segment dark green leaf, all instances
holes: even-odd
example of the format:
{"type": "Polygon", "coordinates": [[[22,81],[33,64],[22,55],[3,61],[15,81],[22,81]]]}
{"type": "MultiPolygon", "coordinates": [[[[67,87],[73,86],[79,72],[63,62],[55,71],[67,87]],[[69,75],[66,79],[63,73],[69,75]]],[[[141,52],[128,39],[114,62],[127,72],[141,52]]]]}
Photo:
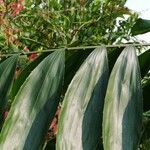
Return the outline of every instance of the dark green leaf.
{"type": "Polygon", "coordinates": [[[59,103],[62,86],[64,73],[64,63],[65,59],[64,51],[56,51],[47,57],[33,70],[24,83],[17,94],[11,108],[5,123],[4,124],[0,137],[0,150],[13,150],[15,149],[20,150],[37,150],[41,147],[50,122],[51,122],[57,109],[59,103]]]}
{"type": "Polygon", "coordinates": [[[143,34],[149,32],[150,32],[150,20],[143,19],[139,18],[134,25],[131,30],[132,35],[136,35],[143,34]]]}
{"type": "Polygon", "coordinates": [[[13,100],[19,90],[21,86],[24,82],[28,76],[37,65],[50,53],[45,53],[41,55],[37,58],[37,59],[29,64],[21,73],[13,85],[11,93],[11,97],[13,100]]]}
{"type": "Polygon", "coordinates": [[[113,48],[115,49],[110,49],[112,50],[108,51],[108,59],[109,67],[110,73],[113,68],[116,61],[118,57],[121,53],[123,49],[124,48],[113,48]]]}
{"type": "Polygon", "coordinates": [[[108,77],[108,67],[107,52],[105,48],[98,48],[92,52],[84,62],[73,78],[67,90],[63,103],[59,121],[58,124],[58,130],[56,148],[58,150],[95,150],[99,148],[100,144],[101,133],[102,117],[104,97],[105,95],[108,77]]]}
{"type": "Polygon", "coordinates": [[[8,100],[8,95],[9,97],[11,87],[13,82],[15,71],[16,65],[18,58],[18,56],[13,56],[9,58],[4,61],[0,64],[0,128],[1,128],[3,121],[3,114],[5,110],[8,100]]]}
{"type": "Polygon", "coordinates": [[[44,150],[55,150],[56,148],[55,149],[56,139],[53,139],[49,141],[46,146],[44,150]]]}
{"type": "Polygon", "coordinates": [[[150,69],[150,50],[148,50],[146,51],[140,55],[139,55],[138,59],[139,57],[139,63],[141,72],[141,76],[143,77],[147,74],[150,69]]]}
{"type": "Polygon", "coordinates": [[[144,111],[146,111],[150,110],[150,78],[145,85],[143,87],[143,97],[144,105],[143,108],[144,106],[144,111]]]}
{"type": "Polygon", "coordinates": [[[142,124],[142,108],[143,110],[142,101],[142,91],[140,74],[140,70],[137,57],[135,48],[131,47],[126,47],[119,57],[116,62],[112,71],[109,79],[108,86],[106,94],[104,107],[103,118],[103,137],[104,149],[107,150],[135,150],[139,147],[138,146],[140,135],[142,124]]]}
{"type": "Polygon", "coordinates": [[[71,54],[67,57],[66,56],[65,70],[65,74],[64,89],[63,87],[64,92],[64,94],[66,90],[73,77],[83,62],[86,58],[91,52],[93,50],[89,50],[83,51],[84,50],[80,50],[73,52],[72,50],[71,54]]]}

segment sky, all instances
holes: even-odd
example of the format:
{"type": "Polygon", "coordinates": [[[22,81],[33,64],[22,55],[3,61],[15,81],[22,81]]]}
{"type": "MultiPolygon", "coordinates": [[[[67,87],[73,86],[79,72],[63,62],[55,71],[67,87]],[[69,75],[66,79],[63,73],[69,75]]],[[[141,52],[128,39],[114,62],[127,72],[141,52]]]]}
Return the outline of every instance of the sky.
{"type": "MultiPolygon", "coordinates": [[[[137,12],[140,16],[141,18],[150,20],[150,0],[128,0],[125,6],[126,6],[132,10],[137,12]]],[[[150,32],[139,36],[137,37],[142,40],[150,43],[150,32]]]]}

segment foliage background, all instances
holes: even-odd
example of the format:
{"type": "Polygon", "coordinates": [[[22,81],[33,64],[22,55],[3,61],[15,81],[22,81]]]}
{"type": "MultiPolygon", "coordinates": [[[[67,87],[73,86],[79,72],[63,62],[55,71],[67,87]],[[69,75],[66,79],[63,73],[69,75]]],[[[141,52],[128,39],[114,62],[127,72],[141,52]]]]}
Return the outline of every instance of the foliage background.
{"type": "MultiPolygon", "coordinates": [[[[95,45],[108,44],[117,44],[124,43],[128,41],[133,42],[140,42],[133,36],[132,31],[138,31],[139,25],[137,29],[136,27],[132,28],[137,22],[139,24],[138,14],[130,10],[124,6],[126,0],[61,0],[42,0],[44,1],[36,0],[0,0],[0,54],[7,53],[19,52],[42,51],[52,48],[59,48],[81,46],[95,45]]],[[[17,73],[20,74],[20,70],[22,70],[36,58],[39,56],[35,52],[34,54],[26,55],[21,56],[18,64],[18,68],[17,73]]],[[[143,142],[150,143],[147,140],[149,137],[146,132],[150,122],[146,112],[144,119],[145,123],[145,131],[143,129],[143,136],[144,134],[143,142]]],[[[143,80],[143,83],[149,81],[149,72],[143,80]]],[[[145,25],[144,30],[145,32],[146,27],[145,25]]],[[[147,33],[150,30],[146,30],[147,33]]],[[[143,21],[141,24],[143,25],[143,21]]],[[[136,33],[136,35],[140,32],[136,33]]]]}
{"type": "Polygon", "coordinates": [[[137,14],[131,11],[127,8],[123,6],[125,2],[109,0],[110,1],[94,0],[95,1],[83,0],[73,1],[65,0],[57,1],[59,0],[39,1],[28,1],[21,0],[17,1],[13,1],[1,2],[0,10],[1,14],[0,22],[1,26],[0,45],[1,51],[4,52],[19,51],[24,49],[26,51],[28,50],[33,51],[38,50],[40,51],[46,49],[60,47],[65,47],[85,45],[111,44],[116,43],[121,43],[123,39],[128,40],[132,38],[130,30],[134,23],[137,18],[137,14]]]}

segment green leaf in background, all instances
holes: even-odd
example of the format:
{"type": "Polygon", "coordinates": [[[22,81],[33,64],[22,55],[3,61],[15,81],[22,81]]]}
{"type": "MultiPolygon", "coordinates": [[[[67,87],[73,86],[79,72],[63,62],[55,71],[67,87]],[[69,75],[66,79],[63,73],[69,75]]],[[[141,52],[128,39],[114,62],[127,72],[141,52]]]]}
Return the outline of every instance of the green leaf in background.
{"type": "Polygon", "coordinates": [[[115,63],[117,59],[123,50],[123,48],[111,48],[111,50],[108,49],[108,59],[109,69],[111,73],[111,69],[112,70],[115,63]]]}
{"type": "Polygon", "coordinates": [[[99,48],[94,50],[84,62],[73,78],[67,90],[63,103],[59,121],[58,124],[58,132],[56,142],[56,150],[93,150],[99,148],[101,136],[101,131],[102,117],[104,97],[105,95],[108,77],[108,67],[107,52],[105,48],[99,48]]]}
{"type": "Polygon", "coordinates": [[[150,78],[145,85],[143,87],[143,97],[144,103],[143,108],[144,106],[144,111],[146,111],[150,110],[150,78]]]}
{"type": "Polygon", "coordinates": [[[132,35],[136,36],[135,35],[143,34],[149,32],[150,32],[150,20],[143,19],[139,18],[134,25],[131,30],[132,35]]]}
{"type": "Polygon", "coordinates": [[[139,139],[141,130],[142,122],[142,107],[143,109],[142,100],[142,94],[140,72],[139,66],[138,59],[136,55],[136,51],[134,47],[128,47],[123,50],[123,51],[117,60],[111,73],[106,94],[104,107],[103,118],[103,137],[104,149],[107,150],[136,150],[138,147],[139,139]]]}
{"type": "Polygon", "coordinates": [[[21,87],[15,98],[7,118],[2,129],[0,137],[0,150],[13,150],[15,149],[20,150],[26,149],[24,150],[35,150],[39,149],[44,140],[45,135],[49,126],[49,124],[52,120],[57,109],[59,103],[62,86],[64,75],[64,70],[65,54],[63,50],[61,51],[57,51],[51,54],[47,57],[34,69],[21,87]]]}
{"type": "Polygon", "coordinates": [[[13,56],[9,58],[4,61],[0,64],[0,129],[3,123],[3,114],[5,110],[7,104],[9,93],[10,95],[10,90],[13,82],[15,71],[16,66],[18,58],[18,56],[13,56]]]}
{"type": "Polygon", "coordinates": [[[68,87],[68,86],[72,79],[75,74],[83,62],[91,52],[93,50],[88,50],[84,51],[82,50],[78,50],[74,52],[73,51],[69,52],[67,53],[69,53],[68,56],[70,53],[70,56],[66,57],[65,70],[65,76],[64,85],[64,89],[63,87],[64,93],[65,93],[68,87]]]}
{"type": "Polygon", "coordinates": [[[141,150],[149,150],[150,146],[150,109],[149,112],[147,112],[149,115],[149,117],[144,116],[143,121],[143,128],[142,133],[140,146],[141,150]]]}
{"type": "Polygon", "coordinates": [[[45,150],[55,150],[56,148],[55,149],[56,145],[55,147],[56,141],[55,137],[54,139],[53,139],[49,141],[44,149],[45,150]]]}
{"type": "Polygon", "coordinates": [[[11,93],[11,99],[15,99],[14,98],[19,90],[21,86],[29,75],[38,64],[47,56],[48,56],[49,53],[44,53],[42,54],[35,60],[28,65],[21,73],[15,82],[14,82],[11,93]]]}
{"type": "Polygon", "coordinates": [[[150,69],[150,50],[148,50],[146,51],[140,55],[139,56],[138,55],[140,68],[141,74],[142,79],[148,72],[150,69]]]}

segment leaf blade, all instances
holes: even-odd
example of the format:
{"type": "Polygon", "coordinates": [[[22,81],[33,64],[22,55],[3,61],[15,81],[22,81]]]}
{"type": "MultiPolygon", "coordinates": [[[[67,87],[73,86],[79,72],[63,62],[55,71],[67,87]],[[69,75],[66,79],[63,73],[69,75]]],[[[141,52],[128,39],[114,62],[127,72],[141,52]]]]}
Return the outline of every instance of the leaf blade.
{"type": "Polygon", "coordinates": [[[141,72],[141,76],[143,77],[147,74],[150,69],[150,50],[148,50],[138,56],[139,60],[139,63],[141,72]]]}
{"type": "Polygon", "coordinates": [[[11,95],[12,98],[13,100],[19,90],[21,86],[28,76],[37,65],[47,56],[48,56],[47,52],[45,55],[45,53],[41,55],[37,58],[37,59],[30,63],[21,73],[13,85],[11,93],[11,95]]]}
{"type": "Polygon", "coordinates": [[[0,137],[0,149],[4,150],[9,148],[11,150],[15,149],[19,149],[38,150],[41,145],[43,141],[44,136],[48,128],[49,123],[51,122],[53,118],[59,102],[59,98],[61,91],[63,81],[64,69],[64,51],[56,51],[44,59],[32,72],[26,80],[19,91],[13,103],[7,119],[2,130],[0,137]]]}
{"type": "Polygon", "coordinates": [[[103,131],[104,149],[109,150],[114,150],[129,149],[127,150],[137,149],[139,140],[140,133],[142,122],[142,96],[140,72],[139,66],[135,50],[133,47],[128,47],[124,49],[124,50],[121,54],[117,60],[115,65],[111,73],[106,94],[104,107],[103,118],[103,131]]]}
{"type": "Polygon", "coordinates": [[[3,114],[5,110],[7,103],[8,99],[8,95],[10,94],[11,87],[13,82],[15,71],[16,66],[17,62],[18,56],[13,56],[9,58],[4,61],[0,64],[0,124],[1,124],[0,126],[2,126],[3,122],[3,114]]]}
{"type": "Polygon", "coordinates": [[[101,132],[102,111],[103,109],[103,101],[107,84],[108,72],[108,68],[107,53],[105,48],[95,49],[84,62],[74,77],[69,86],[65,96],[60,117],[58,124],[58,131],[56,145],[56,150],[64,150],[69,149],[73,150],[77,149],[84,150],[91,150],[95,149],[99,147],[101,132]]]}
{"type": "Polygon", "coordinates": [[[132,35],[137,36],[135,35],[143,34],[149,32],[150,32],[150,20],[143,19],[139,18],[134,25],[131,30],[132,35]]]}

